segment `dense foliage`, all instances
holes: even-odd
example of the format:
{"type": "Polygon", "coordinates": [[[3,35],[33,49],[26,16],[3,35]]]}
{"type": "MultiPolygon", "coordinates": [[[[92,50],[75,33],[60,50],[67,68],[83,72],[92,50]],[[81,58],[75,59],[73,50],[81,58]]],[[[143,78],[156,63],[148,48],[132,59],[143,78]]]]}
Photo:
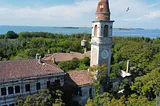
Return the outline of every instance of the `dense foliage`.
{"type": "MultiPolygon", "coordinates": [[[[96,94],[94,99],[89,99],[86,105],[87,106],[155,106],[157,101],[157,105],[158,105],[159,99],[160,85],[159,80],[160,82],[160,57],[159,59],[160,53],[160,40],[159,38],[153,39],[141,37],[114,37],[113,40],[114,45],[113,46],[112,53],[113,51],[112,59],[111,74],[110,79],[102,83],[101,81],[105,77],[102,77],[102,79],[99,79],[94,83],[97,90],[96,94]],[[130,72],[132,76],[124,78],[120,77],[120,71],[122,70],[126,71],[126,61],[130,59],[130,72]],[[114,82],[118,82],[118,84],[113,88],[111,87],[109,88],[105,87],[110,85],[107,85],[114,82]],[[104,89],[105,93],[101,95],[99,94],[102,86],[108,89],[104,89]]],[[[98,76],[102,74],[103,76],[103,74],[106,69],[102,67],[101,72],[98,76]]]]}
{"type": "Polygon", "coordinates": [[[70,61],[63,61],[58,63],[58,66],[63,70],[66,72],[68,72],[74,70],[85,70],[89,68],[90,64],[90,58],[88,57],[83,57],[85,58],[78,60],[80,59],[74,58],[70,61]]]}
{"type": "MultiPolygon", "coordinates": [[[[157,98],[160,91],[160,38],[153,39],[141,37],[113,37],[112,59],[110,79],[106,75],[106,66],[102,66],[90,69],[93,70],[99,70],[97,78],[98,79],[94,84],[96,88],[96,94],[94,99],[89,99],[86,106],[141,106],[154,106],[156,102],[156,96],[157,98]],[[126,69],[126,61],[130,59],[130,72],[133,76],[124,78],[120,77],[120,71],[126,69]],[[118,85],[113,88],[109,84],[115,81],[120,81],[118,85]],[[106,93],[100,95],[102,86],[105,92],[106,93]],[[117,93],[122,90],[125,91],[121,93],[117,93]]],[[[69,36],[67,35],[49,33],[41,32],[24,32],[17,34],[18,36],[17,38],[14,34],[14,37],[10,36],[14,32],[9,32],[4,35],[0,35],[0,60],[7,60],[25,58],[34,58],[37,52],[43,56],[48,53],[65,52],[75,51],[76,52],[84,52],[80,44],[81,40],[84,38],[88,41],[88,45],[90,40],[90,35],[86,34],[74,34],[69,36]]],[[[73,59],[72,61],[66,62],[61,62],[57,65],[67,72],[76,69],[82,69],[87,68],[89,59],[85,58],[84,60],[73,59]]],[[[90,45],[87,46],[88,50],[90,50],[90,45]]]]}
{"type": "MultiPolygon", "coordinates": [[[[67,52],[74,51],[83,53],[83,49],[81,46],[81,40],[85,38],[87,40],[89,45],[90,37],[90,35],[88,34],[83,33],[81,34],[73,34],[69,36],[68,35],[56,34],[44,32],[24,32],[17,34],[12,31],[8,31],[7,34],[3,35],[0,35],[0,60],[9,60],[25,58],[35,58],[36,53],[38,53],[42,55],[43,56],[46,54],[50,53],[65,52],[67,52]],[[19,37],[15,37],[15,33],[17,36],[19,37]]],[[[90,46],[88,45],[88,50],[90,50],[90,46]]]]}

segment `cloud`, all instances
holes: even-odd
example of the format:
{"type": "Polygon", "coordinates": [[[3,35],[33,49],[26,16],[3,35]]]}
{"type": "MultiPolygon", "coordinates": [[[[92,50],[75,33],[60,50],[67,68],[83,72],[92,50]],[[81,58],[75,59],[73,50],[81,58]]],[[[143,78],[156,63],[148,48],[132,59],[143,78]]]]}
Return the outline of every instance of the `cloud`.
{"type": "MultiPolygon", "coordinates": [[[[29,7],[23,8],[14,8],[12,7],[8,8],[4,8],[0,7],[0,15],[1,15],[0,19],[0,23],[4,25],[8,24],[9,25],[27,25],[56,26],[91,26],[91,21],[95,19],[95,13],[97,5],[98,0],[76,0],[78,1],[74,3],[69,5],[66,4],[48,7],[33,8],[29,7]]],[[[149,25],[148,21],[152,21],[159,20],[160,16],[160,10],[159,5],[160,3],[148,3],[144,0],[110,0],[111,14],[111,19],[115,20],[115,24],[114,22],[115,27],[140,27],[138,26],[146,27],[146,21],[149,25]],[[126,10],[129,6],[130,9],[127,13],[126,10]]]]}
{"type": "Polygon", "coordinates": [[[97,2],[95,1],[97,0],[86,0],[84,1],[79,1],[73,4],[69,5],[61,5],[49,7],[37,8],[29,8],[31,7],[23,8],[0,8],[0,12],[1,16],[0,19],[0,23],[7,24],[17,24],[34,25],[55,25],[59,26],[58,24],[64,23],[61,25],[68,24],[65,22],[75,22],[82,21],[83,17],[91,17],[86,14],[94,13],[95,7],[97,2]],[[10,22],[12,23],[7,23],[7,21],[10,22]]]}
{"type": "Polygon", "coordinates": [[[110,0],[111,3],[110,3],[112,15],[112,19],[116,20],[115,25],[118,27],[142,27],[149,28],[150,26],[154,27],[154,26],[148,24],[152,24],[152,21],[159,20],[160,16],[160,10],[159,5],[160,3],[156,3],[152,2],[153,3],[148,3],[147,1],[143,0],[110,0]],[[127,13],[126,10],[129,6],[130,9],[127,13]],[[148,23],[149,22],[151,23],[148,23]]]}

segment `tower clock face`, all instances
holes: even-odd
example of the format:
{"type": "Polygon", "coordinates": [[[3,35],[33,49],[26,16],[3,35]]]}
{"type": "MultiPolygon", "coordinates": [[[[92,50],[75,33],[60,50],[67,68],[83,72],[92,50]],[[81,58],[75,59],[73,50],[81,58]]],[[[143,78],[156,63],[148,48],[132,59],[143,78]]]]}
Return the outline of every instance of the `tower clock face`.
{"type": "Polygon", "coordinates": [[[107,59],[109,55],[109,54],[108,50],[103,50],[101,54],[101,55],[103,59],[107,59]]]}

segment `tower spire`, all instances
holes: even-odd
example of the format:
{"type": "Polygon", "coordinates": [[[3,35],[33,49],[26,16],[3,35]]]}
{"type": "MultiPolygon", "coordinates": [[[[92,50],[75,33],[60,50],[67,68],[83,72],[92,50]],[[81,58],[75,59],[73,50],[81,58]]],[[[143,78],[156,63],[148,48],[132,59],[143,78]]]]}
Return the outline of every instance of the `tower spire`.
{"type": "Polygon", "coordinates": [[[110,19],[110,13],[109,4],[108,0],[100,0],[97,7],[96,16],[96,20],[98,20],[109,21],[110,19]]]}

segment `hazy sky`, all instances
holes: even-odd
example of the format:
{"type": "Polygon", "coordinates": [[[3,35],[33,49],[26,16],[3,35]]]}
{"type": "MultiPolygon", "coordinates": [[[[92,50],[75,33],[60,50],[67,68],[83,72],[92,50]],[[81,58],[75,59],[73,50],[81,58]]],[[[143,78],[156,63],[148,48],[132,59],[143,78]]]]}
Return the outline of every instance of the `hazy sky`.
{"type": "MultiPolygon", "coordinates": [[[[97,5],[98,0],[0,0],[0,25],[19,25],[40,26],[92,26],[91,21],[95,20],[95,13],[97,5]]],[[[160,29],[160,0],[110,0],[111,18],[113,20],[115,20],[114,27],[125,27],[152,28],[156,28],[160,29]],[[130,9],[127,13],[126,10],[129,6],[130,9]]]]}

